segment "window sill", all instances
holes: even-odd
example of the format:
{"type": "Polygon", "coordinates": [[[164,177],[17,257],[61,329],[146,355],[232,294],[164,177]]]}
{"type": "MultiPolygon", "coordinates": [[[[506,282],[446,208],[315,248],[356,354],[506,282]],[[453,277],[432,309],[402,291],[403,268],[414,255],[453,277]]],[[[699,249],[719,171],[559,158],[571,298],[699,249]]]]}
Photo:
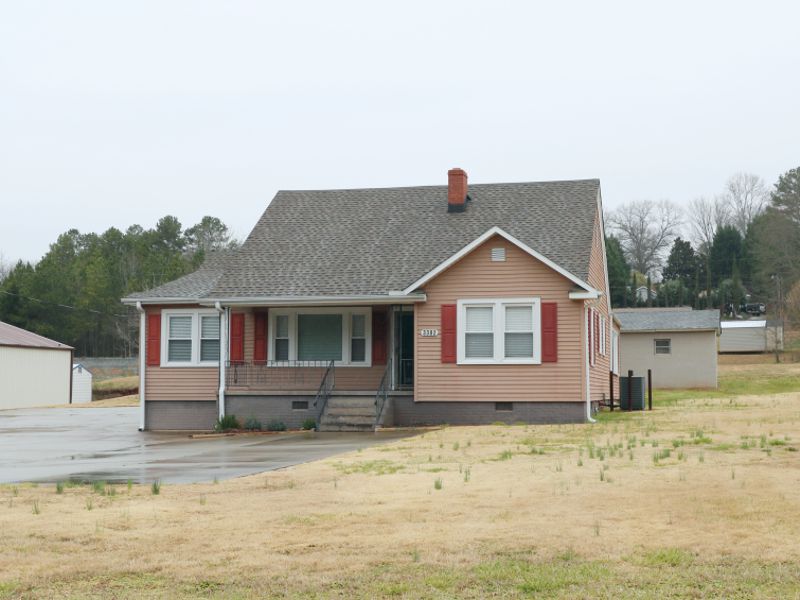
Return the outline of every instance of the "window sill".
{"type": "Polygon", "coordinates": [[[531,359],[505,359],[501,360],[487,359],[463,359],[456,362],[459,365],[537,365],[541,364],[541,360],[531,359]]]}
{"type": "Polygon", "coordinates": [[[159,368],[200,368],[219,367],[219,361],[206,362],[196,363],[162,363],[159,368]]]}

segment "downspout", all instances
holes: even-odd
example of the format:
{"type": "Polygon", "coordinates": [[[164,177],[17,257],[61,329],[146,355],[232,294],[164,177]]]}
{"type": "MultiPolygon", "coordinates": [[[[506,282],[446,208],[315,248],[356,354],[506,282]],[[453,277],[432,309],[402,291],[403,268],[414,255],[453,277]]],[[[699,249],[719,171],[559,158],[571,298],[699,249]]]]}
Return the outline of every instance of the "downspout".
{"type": "Polygon", "coordinates": [[[137,300],[136,308],[140,315],[139,348],[139,392],[140,422],[139,431],[145,431],[145,381],[146,369],[145,365],[146,343],[146,315],[141,302],[137,300]]]}
{"type": "Polygon", "coordinates": [[[69,391],[68,404],[72,405],[73,376],[74,368],[73,370],[74,358],[74,349],[70,349],[70,362],[69,366],[70,370],[69,385],[69,391]]]}
{"type": "Polygon", "coordinates": [[[590,372],[591,367],[590,362],[590,344],[591,342],[589,334],[589,308],[586,303],[583,320],[583,326],[585,333],[585,372],[586,408],[586,418],[588,423],[595,423],[596,421],[591,414],[590,372]]]}
{"type": "Polygon", "coordinates": [[[226,353],[228,346],[227,337],[228,331],[227,320],[227,311],[221,305],[219,301],[214,304],[220,318],[220,343],[219,366],[218,413],[219,419],[225,417],[225,386],[226,374],[225,370],[226,360],[226,353]]]}

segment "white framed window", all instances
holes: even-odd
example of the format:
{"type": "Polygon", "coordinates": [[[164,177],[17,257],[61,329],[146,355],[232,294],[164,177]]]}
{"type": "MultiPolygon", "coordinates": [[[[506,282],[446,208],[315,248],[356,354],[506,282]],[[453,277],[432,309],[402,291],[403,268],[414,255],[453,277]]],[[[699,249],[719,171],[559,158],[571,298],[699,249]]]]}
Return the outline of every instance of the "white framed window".
{"type": "Polygon", "coordinates": [[[350,359],[351,363],[362,363],[366,362],[366,349],[367,345],[366,324],[366,317],[364,314],[356,313],[351,315],[350,342],[350,359]]]}
{"type": "Polygon", "coordinates": [[[470,299],[458,300],[457,321],[457,364],[541,364],[541,303],[539,298],[507,298],[505,299],[470,299]]]}
{"type": "Polygon", "coordinates": [[[220,352],[220,316],[215,310],[162,310],[161,361],[161,366],[168,367],[216,366],[219,362],[220,352]]]}
{"type": "Polygon", "coordinates": [[[663,339],[654,339],[654,350],[656,355],[667,355],[671,354],[671,339],[667,338],[663,339]]]}
{"type": "Polygon", "coordinates": [[[274,326],[275,330],[273,355],[275,360],[280,361],[285,361],[289,359],[289,315],[276,315],[274,326]]]}
{"type": "Polygon", "coordinates": [[[600,315],[600,354],[606,357],[607,353],[607,320],[605,315],[600,315]]]}
{"type": "Polygon", "coordinates": [[[269,345],[272,355],[277,363],[269,363],[279,367],[281,361],[286,361],[287,366],[303,366],[309,363],[328,362],[332,360],[336,366],[371,366],[371,307],[335,308],[312,308],[279,308],[269,310],[269,345]]]}

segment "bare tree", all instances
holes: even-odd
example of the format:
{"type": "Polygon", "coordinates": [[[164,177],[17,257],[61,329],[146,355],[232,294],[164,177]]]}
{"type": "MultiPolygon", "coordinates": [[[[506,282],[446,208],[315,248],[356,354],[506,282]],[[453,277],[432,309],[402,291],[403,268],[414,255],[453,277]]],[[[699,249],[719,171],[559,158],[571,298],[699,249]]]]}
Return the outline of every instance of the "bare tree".
{"type": "Polygon", "coordinates": [[[755,217],[763,212],[769,197],[769,192],[763,180],[757,175],[745,173],[737,173],[729,178],[725,186],[724,194],[731,217],[731,224],[737,228],[743,237],[746,233],[747,229],[755,217]]]}
{"type": "Polygon", "coordinates": [[[653,275],[661,266],[664,253],[677,235],[682,221],[680,209],[667,200],[656,202],[648,200],[628,202],[609,214],[608,221],[612,229],[617,233],[628,261],[634,269],[644,274],[653,275]]]}
{"type": "Polygon", "coordinates": [[[691,231],[691,237],[696,249],[703,254],[707,254],[713,242],[714,235],[719,227],[730,224],[730,214],[726,197],[722,196],[716,196],[712,198],[700,197],[689,202],[688,215],[689,224],[691,231]]]}

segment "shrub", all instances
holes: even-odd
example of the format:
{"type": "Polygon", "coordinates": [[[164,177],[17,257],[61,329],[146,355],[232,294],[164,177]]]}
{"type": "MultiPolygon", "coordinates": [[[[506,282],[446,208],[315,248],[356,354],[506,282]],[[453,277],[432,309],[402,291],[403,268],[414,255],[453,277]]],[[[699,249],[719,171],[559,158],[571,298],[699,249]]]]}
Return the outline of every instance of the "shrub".
{"type": "Polygon", "coordinates": [[[250,416],[244,423],[244,428],[249,431],[262,431],[262,426],[261,422],[254,417],[250,416]]]}
{"type": "Polygon", "coordinates": [[[240,425],[237,419],[234,415],[225,415],[220,420],[219,418],[214,427],[214,431],[222,432],[235,429],[240,429],[240,425]]]}
{"type": "Polygon", "coordinates": [[[286,431],[287,427],[282,421],[272,420],[267,425],[267,430],[273,432],[286,431]]]}
{"type": "Polygon", "coordinates": [[[308,418],[303,421],[302,425],[302,429],[305,430],[315,430],[317,425],[316,420],[312,418],[308,418]]]}

